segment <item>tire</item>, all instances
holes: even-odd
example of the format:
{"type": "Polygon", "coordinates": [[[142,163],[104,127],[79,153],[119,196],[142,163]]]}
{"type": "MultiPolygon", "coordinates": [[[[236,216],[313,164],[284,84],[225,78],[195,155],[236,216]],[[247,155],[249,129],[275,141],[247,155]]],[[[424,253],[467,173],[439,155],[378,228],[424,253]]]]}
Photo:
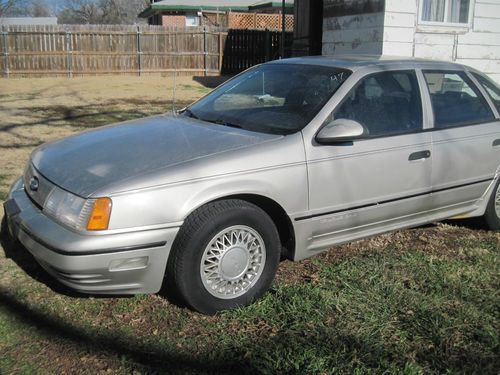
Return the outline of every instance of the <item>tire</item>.
{"type": "Polygon", "coordinates": [[[497,231],[500,230],[500,178],[496,184],[495,188],[491,196],[489,201],[483,218],[485,222],[489,229],[497,231]]]}
{"type": "Polygon", "coordinates": [[[219,311],[247,305],[262,296],[269,288],[273,280],[279,263],[281,246],[278,232],[272,220],[262,209],[245,201],[232,199],[213,202],[198,209],[186,219],[175,240],[168,261],[166,274],[167,288],[174,288],[173,293],[188,307],[204,314],[213,314],[219,311]]]}

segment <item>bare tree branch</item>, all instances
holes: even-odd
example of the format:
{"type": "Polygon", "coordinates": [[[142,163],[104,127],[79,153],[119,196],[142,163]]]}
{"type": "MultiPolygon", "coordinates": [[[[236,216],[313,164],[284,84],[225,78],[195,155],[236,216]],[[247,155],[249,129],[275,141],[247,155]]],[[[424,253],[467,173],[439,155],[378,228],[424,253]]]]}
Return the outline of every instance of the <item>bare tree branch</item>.
{"type": "Polygon", "coordinates": [[[66,0],[66,4],[63,10],[58,14],[59,18],[59,23],[73,23],[96,24],[135,24],[138,20],[137,15],[149,4],[149,0],[66,0]]]}
{"type": "Polygon", "coordinates": [[[15,0],[0,0],[0,17],[1,17],[7,14],[14,6],[16,2],[15,0]]]}

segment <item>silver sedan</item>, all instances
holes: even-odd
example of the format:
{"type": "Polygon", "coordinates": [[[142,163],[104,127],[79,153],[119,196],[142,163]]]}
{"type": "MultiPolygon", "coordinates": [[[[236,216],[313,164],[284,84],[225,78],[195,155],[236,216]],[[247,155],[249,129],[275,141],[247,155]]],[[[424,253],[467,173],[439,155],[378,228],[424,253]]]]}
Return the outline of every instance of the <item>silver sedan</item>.
{"type": "Polygon", "coordinates": [[[452,217],[482,217],[491,230],[500,230],[500,88],[483,74],[472,69],[452,63],[382,57],[296,58],[264,64],[242,73],[176,115],[163,115],[100,128],[44,145],[33,151],[22,178],[14,183],[4,205],[10,231],[33,255],[39,263],[62,283],[84,293],[115,294],[155,293],[164,285],[176,293],[187,306],[207,314],[252,303],[269,289],[281,258],[300,260],[345,242],[452,217]]]}

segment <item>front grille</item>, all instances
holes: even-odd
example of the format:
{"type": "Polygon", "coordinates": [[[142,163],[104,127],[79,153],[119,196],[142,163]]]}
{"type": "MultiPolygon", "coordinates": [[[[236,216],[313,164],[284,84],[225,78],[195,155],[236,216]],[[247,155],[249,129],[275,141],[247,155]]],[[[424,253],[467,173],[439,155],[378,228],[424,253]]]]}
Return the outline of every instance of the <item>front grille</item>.
{"type": "Polygon", "coordinates": [[[38,172],[30,162],[25,171],[23,178],[23,180],[26,192],[32,201],[40,208],[44,207],[45,201],[55,185],[49,181],[38,172]],[[32,179],[37,179],[38,183],[38,188],[35,190],[31,189],[30,186],[32,179]]]}

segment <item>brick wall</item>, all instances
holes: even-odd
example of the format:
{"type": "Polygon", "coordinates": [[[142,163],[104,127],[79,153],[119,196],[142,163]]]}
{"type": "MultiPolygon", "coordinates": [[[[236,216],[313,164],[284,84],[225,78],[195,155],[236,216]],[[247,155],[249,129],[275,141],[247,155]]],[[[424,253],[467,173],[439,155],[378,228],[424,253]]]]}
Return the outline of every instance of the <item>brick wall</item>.
{"type": "Polygon", "coordinates": [[[162,25],[164,26],[185,27],[186,23],[185,16],[181,15],[182,16],[176,15],[163,15],[162,18],[162,25]]]}

